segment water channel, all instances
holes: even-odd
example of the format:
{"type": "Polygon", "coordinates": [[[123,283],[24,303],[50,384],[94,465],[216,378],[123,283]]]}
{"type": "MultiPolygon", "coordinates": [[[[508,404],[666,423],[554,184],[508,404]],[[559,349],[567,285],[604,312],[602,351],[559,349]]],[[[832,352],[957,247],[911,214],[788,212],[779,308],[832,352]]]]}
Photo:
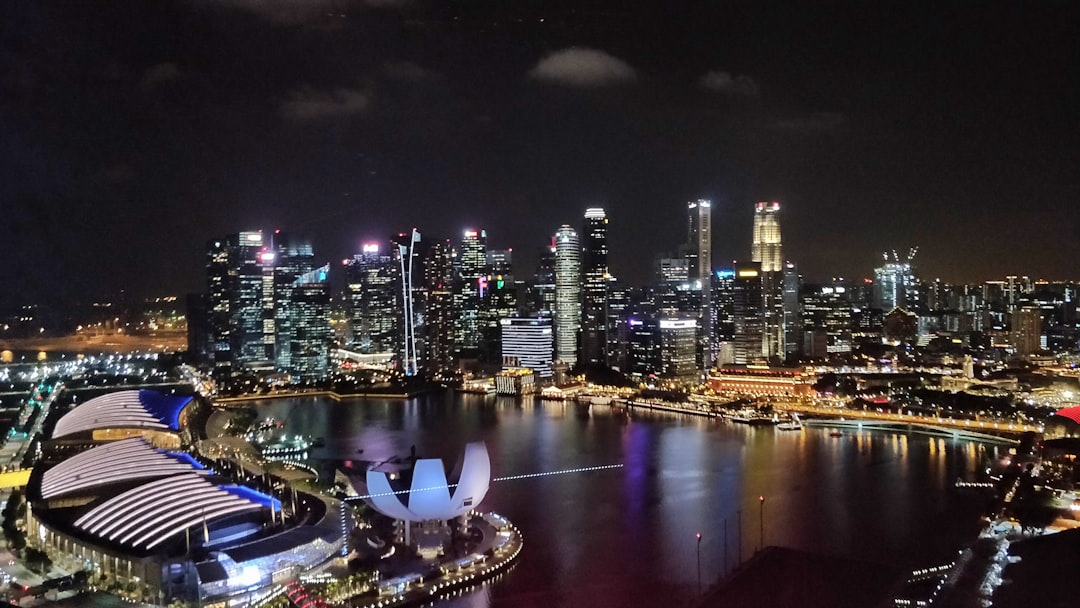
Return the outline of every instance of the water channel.
{"type": "Polygon", "coordinates": [[[697,591],[697,533],[701,533],[700,558],[705,585],[753,554],[761,543],[782,546],[901,567],[922,567],[945,561],[978,533],[981,502],[952,488],[957,477],[968,479],[1006,448],[976,442],[872,431],[846,431],[839,437],[820,427],[788,432],[678,414],[619,411],[611,408],[447,393],[406,400],[299,398],[255,402],[260,417],[273,416],[287,421],[287,431],[326,438],[313,457],[378,461],[416,449],[420,457],[442,457],[452,465],[466,441],[486,440],[496,477],[622,464],[621,468],[495,482],[480,508],[505,514],[524,532],[525,548],[515,567],[493,584],[439,604],[452,607],[659,606],[687,603],[697,591]]]}

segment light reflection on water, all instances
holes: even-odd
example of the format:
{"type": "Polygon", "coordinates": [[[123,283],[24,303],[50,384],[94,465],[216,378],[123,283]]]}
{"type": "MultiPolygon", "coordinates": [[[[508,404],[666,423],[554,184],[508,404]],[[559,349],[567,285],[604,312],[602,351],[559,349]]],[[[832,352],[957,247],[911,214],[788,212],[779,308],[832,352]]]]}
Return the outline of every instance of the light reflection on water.
{"type": "MultiPolygon", "coordinates": [[[[608,605],[655,606],[686,602],[697,589],[696,533],[702,533],[701,560],[705,585],[720,575],[726,558],[730,570],[739,556],[748,559],[760,544],[764,513],[764,543],[906,567],[933,564],[952,554],[978,530],[978,502],[949,490],[956,477],[971,479],[984,453],[978,443],[848,429],[838,438],[819,427],[790,433],[667,413],[624,413],[601,405],[585,411],[575,404],[444,394],[405,400],[358,399],[339,402],[314,398],[262,402],[258,413],[286,420],[288,432],[324,437],[326,444],[314,456],[375,461],[410,453],[455,461],[466,441],[485,440],[492,457],[494,477],[621,463],[624,468],[495,483],[481,507],[506,515],[523,531],[526,543],[516,568],[495,584],[439,605],[460,607],[608,605]]],[[[997,447],[984,446],[992,456],[997,447]]]]}

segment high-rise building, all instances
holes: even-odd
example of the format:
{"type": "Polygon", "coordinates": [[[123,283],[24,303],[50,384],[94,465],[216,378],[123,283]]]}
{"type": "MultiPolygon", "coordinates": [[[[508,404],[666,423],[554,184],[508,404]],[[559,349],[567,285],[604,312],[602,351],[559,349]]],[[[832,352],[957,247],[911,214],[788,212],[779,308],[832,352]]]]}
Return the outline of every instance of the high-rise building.
{"type": "Polygon", "coordinates": [[[700,372],[697,362],[697,345],[698,333],[697,320],[693,318],[661,318],[658,323],[660,342],[661,376],[680,384],[697,384],[700,380],[700,372]]]}
{"type": "Polygon", "coordinates": [[[512,260],[512,250],[488,250],[484,274],[479,281],[479,293],[481,304],[479,320],[479,349],[482,360],[495,363],[499,359],[501,338],[500,319],[517,316],[517,286],[514,280],[512,260]]]}
{"type": "Polygon", "coordinates": [[[689,262],[689,276],[691,280],[699,281],[704,285],[708,285],[711,269],[711,201],[703,199],[688,202],[688,229],[687,258],[689,262]]]}
{"type": "Polygon", "coordinates": [[[556,359],[571,365],[577,362],[578,336],[581,325],[581,250],[578,234],[569,225],[563,225],[555,234],[556,257],[555,262],[555,307],[556,359]]]}
{"type": "Polygon", "coordinates": [[[1010,323],[1010,342],[1017,354],[1026,356],[1039,352],[1041,345],[1042,321],[1039,308],[1033,307],[1022,307],[1011,313],[1009,317],[1010,323]]]}
{"type": "Polygon", "coordinates": [[[917,248],[911,248],[905,260],[901,260],[895,251],[884,254],[885,265],[875,269],[875,276],[873,284],[873,307],[880,310],[887,311],[897,308],[906,308],[910,309],[919,307],[919,289],[914,262],[914,258],[917,252],[917,248]]]}
{"type": "Polygon", "coordinates": [[[500,319],[501,335],[502,369],[507,370],[513,368],[527,368],[533,370],[539,378],[551,378],[553,374],[552,369],[553,335],[552,320],[548,318],[519,318],[511,317],[500,319]]]}
{"type": "Polygon", "coordinates": [[[761,272],[783,272],[783,259],[779,218],[780,206],[779,202],[758,202],[755,207],[752,250],[752,261],[761,264],[761,272]]]}
{"type": "Polygon", "coordinates": [[[799,345],[802,335],[802,329],[800,303],[800,276],[794,263],[789,261],[785,263],[783,274],[782,317],[783,346],[781,354],[786,358],[796,354],[800,351],[799,345]]]}
{"type": "Polygon", "coordinates": [[[734,331],[734,364],[748,364],[761,362],[767,359],[764,311],[763,278],[759,263],[736,263],[735,274],[732,284],[732,304],[734,331]]]}
{"type": "Polygon", "coordinates": [[[400,291],[398,275],[398,265],[390,254],[383,251],[378,243],[364,243],[360,253],[345,261],[344,266],[352,335],[352,347],[362,353],[393,352],[397,347],[402,330],[398,302],[400,291]]]}
{"type": "Polygon", "coordinates": [[[480,347],[480,312],[481,308],[480,289],[480,279],[484,277],[487,263],[487,242],[486,231],[466,229],[456,259],[458,274],[458,284],[455,293],[455,308],[458,314],[455,335],[455,347],[458,352],[467,350],[474,351],[480,347]]]}
{"type": "Polygon", "coordinates": [[[424,366],[429,375],[439,375],[453,370],[454,311],[453,306],[453,290],[454,274],[450,244],[448,240],[428,240],[423,259],[424,280],[426,284],[427,298],[425,309],[425,325],[426,329],[424,340],[426,351],[424,366]]]}
{"type": "Polygon", "coordinates": [[[609,274],[607,260],[608,256],[607,233],[608,219],[603,208],[591,208],[586,210],[584,218],[582,262],[583,290],[581,332],[582,359],[584,363],[590,365],[607,365],[607,315],[609,274]]]}
{"type": "Polygon", "coordinates": [[[327,285],[320,287],[326,294],[326,315],[313,317],[309,314],[315,304],[315,288],[308,288],[299,296],[297,279],[311,270],[311,246],[289,246],[286,237],[278,233],[267,235],[260,231],[247,231],[211,242],[208,251],[207,273],[208,285],[207,305],[210,358],[216,379],[225,383],[247,371],[285,371],[300,380],[312,380],[317,373],[325,375],[328,367],[294,363],[295,348],[302,348],[304,357],[309,361],[317,340],[326,339],[317,347],[329,358],[329,293],[327,285]],[[326,319],[326,328],[312,328],[312,319],[326,319]]]}
{"type": "Polygon", "coordinates": [[[404,373],[408,376],[417,375],[421,361],[418,349],[418,336],[423,336],[423,307],[426,300],[424,296],[426,284],[423,278],[416,278],[418,274],[423,277],[423,270],[419,261],[419,252],[417,246],[421,240],[421,234],[413,228],[410,233],[399,235],[395,241],[402,295],[400,309],[403,321],[402,347],[400,353],[400,359],[404,373]]]}
{"type": "Polygon", "coordinates": [[[330,313],[330,297],[329,264],[302,274],[293,282],[288,306],[290,321],[289,341],[290,345],[289,363],[286,369],[292,377],[302,382],[312,382],[327,377],[329,370],[329,358],[331,334],[329,321],[330,313]]]}

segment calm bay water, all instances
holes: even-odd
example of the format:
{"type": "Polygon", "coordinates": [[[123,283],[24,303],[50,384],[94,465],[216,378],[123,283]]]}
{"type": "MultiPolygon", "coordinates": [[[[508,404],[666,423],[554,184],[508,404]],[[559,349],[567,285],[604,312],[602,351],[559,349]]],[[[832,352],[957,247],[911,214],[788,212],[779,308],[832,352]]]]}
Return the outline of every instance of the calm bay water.
{"type": "Polygon", "coordinates": [[[1002,448],[971,442],[876,432],[848,432],[837,438],[820,428],[786,432],[676,414],[635,412],[632,416],[600,405],[584,412],[576,404],[445,394],[405,400],[360,399],[338,402],[321,398],[287,399],[258,402],[259,415],[286,419],[288,432],[324,437],[327,443],[312,456],[376,461],[408,453],[413,445],[421,457],[443,457],[452,466],[467,441],[486,440],[495,477],[617,464],[623,468],[494,483],[480,508],[505,514],[523,531],[526,545],[515,568],[493,584],[440,605],[459,607],[648,606],[684,604],[697,589],[696,532],[704,535],[700,547],[703,584],[708,585],[741,556],[747,560],[761,543],[762,512],[759,497],[764,496],[764,543],[903,567],[927,566],[946,560],[978,532],[979,502],[951,489],[958,476],[969,480],[985,458],[1002,448]]]}

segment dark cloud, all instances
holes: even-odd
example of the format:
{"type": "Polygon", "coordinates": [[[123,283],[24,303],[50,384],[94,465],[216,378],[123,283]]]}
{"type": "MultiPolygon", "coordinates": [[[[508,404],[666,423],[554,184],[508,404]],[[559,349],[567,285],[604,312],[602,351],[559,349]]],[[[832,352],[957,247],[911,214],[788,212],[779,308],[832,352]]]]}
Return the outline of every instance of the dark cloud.
{"type": "Polygon", "coordinates": [[[154,65],[147,69],[143,76],[142,81],[143,86],[149,88],[177,80],[183,76],[183,72],[177,64],[173,62],[163,62],[154,65]]]}
{"type": "Polygon", "coordinates": [[[292,120],[304,121],[353,116],[363,113],[370,107],[372,99],[370,94],[356,89],[338,88],[331,91],[316,90],[310,87],[304,87],[291,91],[281,105],[281,111],[284,116],[292,120]]]}
{"type": "Polygon", "coordinates": [[[227,8],[239,9],[256,15],[271,23],[279,25],[302,25],[330,19],[339,19],[347,16],[348,11],[362,8],[368,3],[362,0],[214,0],[214,4],[227,8]]]}
{"type": "Polygon", "coordinates": [[[443,78],[439,73],[427,69],[411,61],[395,61],[387,63],[383,67],[383,72],[387,78],[401,82],[426,83],[437,82],[443,78]]]}
{"type": "Polygon", "coordinates": [[[570,48],[555,52],[542,59],[529,73],[530,77],[543,82],[581,87],[598,87],[634,81],[637,77],[637,71],[627,63],[603,51],[585,48],[570,48]]]}
{"type": "Polygon", "coordinates": [[[844,114],[836,112],[817,112],[805,116],[781,119],[773,122],[771,126],[776,129],[795,132],[802,132],[806,133],[827,131],[835,129],[847,123],[848,119],[844,114]]]}
{"type": "Polygon", "coordinates": [[[731,97],[756,98],[760,93],[759,85],[751,77],[744,75],[734,76],[729,72],[717,70],[706,72],[698,82],[702,87],[711,91],[731,97]]]}

